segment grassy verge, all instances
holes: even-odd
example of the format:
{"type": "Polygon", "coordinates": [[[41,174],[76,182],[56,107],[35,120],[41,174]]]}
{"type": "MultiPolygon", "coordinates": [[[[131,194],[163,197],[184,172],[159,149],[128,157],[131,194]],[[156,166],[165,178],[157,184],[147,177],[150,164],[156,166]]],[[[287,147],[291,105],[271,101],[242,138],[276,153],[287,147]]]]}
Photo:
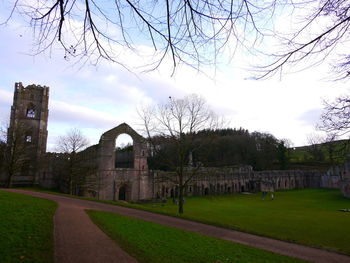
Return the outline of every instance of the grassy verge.
{"type": "MultiPolygon", "coordinates": [[[[256,194],[246,195],[238,194],[222,196],[212,196],[192,197],[186,198],[185,209],[184,215],[180,216],[177,212],[178,207],[169,200],[164,204],[132,204],[109,201],[99,201],[104,203],[115,204],[188,219],[196,221],[256,234],[273,238],[341,252],[346,254],[350,254],[350,213],[345,213],[337,210],[345,208],[350,209],[350,200],[343,197],[337,189],[304,189],[300,190],[279,191],[275,193],[275,200],[261,200],[261,194],[256,194]]],[[[96,199],[77,197],[83,199],[96,201],[96,199]]]]}
{"type": "MultiPolygon", "coordinates": [[[[339,190],[321,189],[306,189],[302,190],[295,190],[275,192],[275,200],[261,200],[261,194],[243,195],[235,195],[186,198],[184,218],[221,226],[240,230],[274,238],[328,249],[350,254],[350,213],[345,213],[337,210],[344,208],[350,208],[350,200],[341,196],[339,190]]],[[[150,210],[171,215],[177,215],[177,206],[169,202],[166,204],[147,205],[150,210]]]]}
{"type": "Polygon", "coordinates": [[[4,263],[9,262],[13,263],[18,262],[25,262],[46,263],[53,262],[53,216],[57,206],[55,202],[43,199],[32,197],[25,195],[0,191],[0,262],[4,263]]]}
{"type": "Polygon", "coordinates": [[[108,235],[113,239],[125,250],[136,258],[140,262],[158,263],[184,262],[195,263],[199,262],[208,263],[239,262],[243,263],[253,262],[257,263],[264,262],[281,262],[285,263],[292,262],[306,262],[304,261],[284,256],[238,244],[206,236],[191,232],[168,227],[149,222],[109,213],[89,210],[88,213],[94,222],[108,235]]]}

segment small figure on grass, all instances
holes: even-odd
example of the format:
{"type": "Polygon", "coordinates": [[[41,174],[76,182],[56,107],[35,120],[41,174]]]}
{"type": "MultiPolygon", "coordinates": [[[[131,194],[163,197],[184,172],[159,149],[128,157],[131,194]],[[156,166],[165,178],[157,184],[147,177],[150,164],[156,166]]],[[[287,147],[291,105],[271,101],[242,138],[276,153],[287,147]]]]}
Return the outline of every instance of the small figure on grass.
{"type": "Polygon", "coordinates": [[[265,199],[269,192],[270,194],[271,200],[274,200],[275,196],[274,195],[275,186],[274,188],[274,182],[270,180],[261,180],[260,183],[260,188],[262,192],[262,200],[266,200],[265,199]]]}
{"type": "MultiPolygon", "coordinates": [[[[178,199],[174,199],[174,204],[178,205],[179,204],[179,200],[178,199]]],[[[185,198],[182,199],[183,201],[184,204],[186,200],[185,199],[185,198]]]]}
{"type": "MultiPolygon", "coordinates": [[[[262,194],[262,200],[266,200],[265,199],[268,194],[268,192],[267,191],[263,191],[262,194]]],[[[271,192],[270,194],[271,200],[274,200],[275,196],[274,197],[274,192],[271,192]]]]}

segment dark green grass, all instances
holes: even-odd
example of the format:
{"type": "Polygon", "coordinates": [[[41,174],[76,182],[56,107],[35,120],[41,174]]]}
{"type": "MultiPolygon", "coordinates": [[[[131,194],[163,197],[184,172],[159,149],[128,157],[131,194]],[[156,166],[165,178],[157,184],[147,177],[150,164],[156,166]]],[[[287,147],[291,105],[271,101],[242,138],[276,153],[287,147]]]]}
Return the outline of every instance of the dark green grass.
{"type": "Polygon", "coordinates": [[[179,263],[183,262],[194,263],[201,262],[205,263],[242,262],[240,263],[281,262],[285,263],[292,262],[306,262],[288,257],[226,241],[206,236],[191,232],[168,227],[153,223],[105,212],[93,211],[89,210],[88,213],[94,222],[113,239],[125,250],[136,258],[139,262],[158,263],[179,263]]]}
{"type": "Polygon", "coordinates": [[[18,262],[23,262],[48,263],[53,262],[53,216],[57,206],[55,202],[43,199],[15,193],[0,191],[0,262],[5,263],[9,262],[13,263],[18,262]]]}
{"type": "MultiPolygon", "coordinates": [[[[339,209],[345,208],[350,209],[350,200],[343,197],[338,189],[303,189],[299,190],[280,191],[275,193],[275,200],[261,200],[261,193],[257,194],[247,195],[239,194],[220,196],[194,197],[186,198],[185,209],[185,213],[181,216],[177,213],[178,207],[169,200],[167,204],[143,204],[145,205],[123,203],[110,201],[99,201],[104,203],[115,204],[184,218],[201,222],[265,236],[321,248],[329,249],[348,254],[350,254],[350,213],[340,212],[339,209]]],[[[78,198],[97,201],[96,199],[78,197],[78,198]]],[[[71,197],[75,196],[65,195],[71,197]]]]}
{"type": "MultiPolygon", "coordinates": [[[[240,230],[257,234],[308,245],[330,249],[350,254],[350,213],[340,212],[339,209],[346,208],[350,209],[350,200],[341,196],[339,190],[321,189],[306,189],[302,190],[295,190],[275,192],[275,200],[261,200],[261,194],[244,195],[240,194],[223,196],[201,197],[186,198],[185,211],[183,217],[194,220],[240,230]]],[[[172,215],[177,215],[177,206],[168,200],[168,204],[149,204],[145,205],[149,210],[172,215]]]]}

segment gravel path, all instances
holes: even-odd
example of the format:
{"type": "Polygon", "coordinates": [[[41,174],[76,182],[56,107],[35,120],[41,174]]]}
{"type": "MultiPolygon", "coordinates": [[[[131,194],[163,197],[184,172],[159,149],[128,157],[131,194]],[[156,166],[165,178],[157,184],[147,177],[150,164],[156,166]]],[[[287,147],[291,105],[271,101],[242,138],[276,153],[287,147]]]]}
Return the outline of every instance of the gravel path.
{"type": "Polygon", "coordinates": [[[11,190],[12,191],[31,195],[56,201],[60,205],[55,216],[55,254],[56,262],[62,263],[69,262],[136,262],[136,260],[132,258],[122,250],[93,224],[89,218],[83,210],[90,209],[110,212],[115,213],[157,223],[164,225],[191,231],[259,248],[281,254],[314,262],[325,263],[350,263],[350,257],[345,255],[273,239],[227,229],[204,224],[182,219],[153,213],[140,210],[90,201],[43,193],[23,190],[11,190]]]}

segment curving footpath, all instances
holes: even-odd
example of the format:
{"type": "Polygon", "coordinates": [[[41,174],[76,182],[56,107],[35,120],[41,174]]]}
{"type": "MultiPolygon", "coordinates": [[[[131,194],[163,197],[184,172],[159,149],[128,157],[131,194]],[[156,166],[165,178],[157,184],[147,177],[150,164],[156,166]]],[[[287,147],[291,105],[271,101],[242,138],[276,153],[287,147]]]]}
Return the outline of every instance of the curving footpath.
{"type": "Polygon", "coordinates": [[[102,262],[111,262],[136,263],[137,261],[121,249],[95,225],[83,210],[88,209],[110,212],[153,222],[164,225],[191,231],[262,249],[289,256],[319,263],[350,263],[350,257],[345,255],[305,246],[255,235],[213,226],[178,218],[125,207],[78,199],[62,196],[24,190],[10,189],[6,189],[8,191],[26,194],[56,201],[59,205],[54,218],[55,252],[55,261],[60,263],[81,262],[93,263],[102,262]]]}

